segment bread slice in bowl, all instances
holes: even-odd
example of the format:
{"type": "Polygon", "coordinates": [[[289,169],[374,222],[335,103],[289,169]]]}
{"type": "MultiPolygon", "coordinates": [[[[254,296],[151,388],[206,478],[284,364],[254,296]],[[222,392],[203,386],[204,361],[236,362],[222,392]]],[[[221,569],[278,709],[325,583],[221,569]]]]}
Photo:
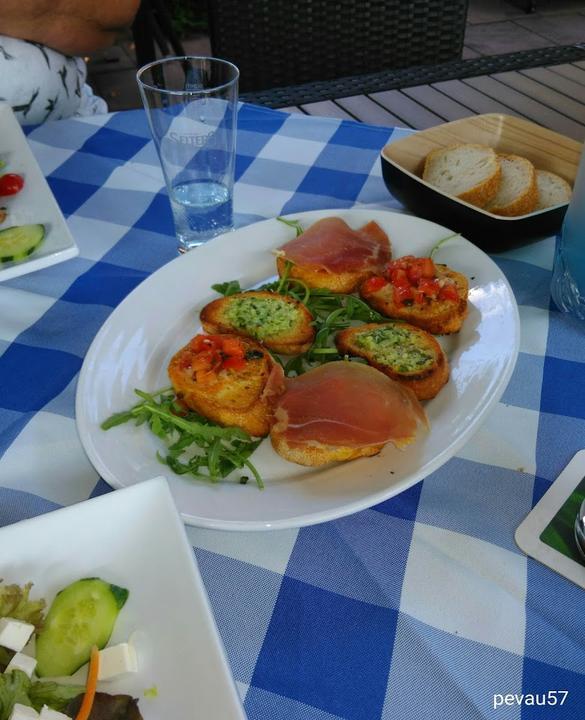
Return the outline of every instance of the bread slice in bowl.
{"type": "Polygon", "coordinates": [[[569,183],[561,177],[553,172],[537,169],[536,174],[536,180],[538,192],[538,196],[537,209],[539,210],[570,202],[572,195],[572,189],[569,183]]]}
{"type": "Polygon", "coordinates": [[[501,169],[496,153],[491,147],[475,144],[457,144],[431,151],[426,157],[423,172],[423,179],[445,193],[482,208],[489,204],[496,195],[500,183],[501,169]]]}
{"type": "Polygon", "coordinates": [[[528,159],[512,154],[502,154],[498,156],[501,168],[501,180],[495,197],[485,208],[488,212],[498,215],[512,217],[528,214],[536,209],[538,201],[538,191],[536,179],[536,170],[534,166],[528,159]]]}

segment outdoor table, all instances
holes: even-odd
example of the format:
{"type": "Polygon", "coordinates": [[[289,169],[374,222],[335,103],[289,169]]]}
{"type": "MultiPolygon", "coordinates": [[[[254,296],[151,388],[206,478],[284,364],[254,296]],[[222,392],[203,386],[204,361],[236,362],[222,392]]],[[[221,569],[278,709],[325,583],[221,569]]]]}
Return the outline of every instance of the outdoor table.
{"type": "MultiPolygon", "coordinates": [[[[187,528],[243,703],[250,720],[319,720],[539,718],[582,719],[585,715],[585,631],[583,590],[520,552],[514,541],[514,530],[585,441],[585,326],[551,307],[549,288],[555,239],[550,237],[492,257],[510,281],[519,306],[522,330],[520,353],[509,387],[472,440],[440,469],[405,492],[367,510],[333,521],[299,529],[243,533],[187,528]],[[538,694],[568,690],[564,707],[494,706],[495,694],[538,694]]],[[[160,169],[142,110],[54,122],[29,130],[28,139],[80,247],[78,258],[0,284],[0,526],[111,491],[88,462],[76,434],[74,400],[77,377],[90,342],[113,309],[147,276],[177,255],[172,220],[160,169]]],[[[237,227],[268,217],[313,209],[361,207],[401,210],[382,182],[379,153],[385,144],[411,131],[298,115],[243,104],[240,110],[235,205],[237,227]]],[[[10,547],[0,549],[3,560],[9,559],[10,547]]]]}

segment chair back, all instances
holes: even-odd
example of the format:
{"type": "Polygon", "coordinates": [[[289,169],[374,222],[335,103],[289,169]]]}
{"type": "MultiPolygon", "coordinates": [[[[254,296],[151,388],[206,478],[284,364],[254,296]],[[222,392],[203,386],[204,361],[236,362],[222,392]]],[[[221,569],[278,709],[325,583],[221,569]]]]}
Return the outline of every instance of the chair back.
{"type": "Polygon", "coordinates": [[[462,52],[468,0],[208,0],[211,48],[214,55],[234,62],[240,69],[240,88],[243,92],[364,74],[383,70],[438,63],[460,58],[462,52]]]}

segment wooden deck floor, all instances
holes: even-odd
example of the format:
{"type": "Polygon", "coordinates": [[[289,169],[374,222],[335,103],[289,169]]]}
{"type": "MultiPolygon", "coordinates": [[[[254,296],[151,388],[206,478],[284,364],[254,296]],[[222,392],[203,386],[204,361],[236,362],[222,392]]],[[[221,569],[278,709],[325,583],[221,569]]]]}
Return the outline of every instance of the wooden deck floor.
{"type": "Polygon", "coordinates": [[[574,63],[529,69],[437,83],[313,103],[283,109],[313,115],[323,115],[356,120],[372,124],[423,129],[445,122],[481,113],[496,112],[520,116],[580,141],[585,140],[585,62],[574,63]]]}

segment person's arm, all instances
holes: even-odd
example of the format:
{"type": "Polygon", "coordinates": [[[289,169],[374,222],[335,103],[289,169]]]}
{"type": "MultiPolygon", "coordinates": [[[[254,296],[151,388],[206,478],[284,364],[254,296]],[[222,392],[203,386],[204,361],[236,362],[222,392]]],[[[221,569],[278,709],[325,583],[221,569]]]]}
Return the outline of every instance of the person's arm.
{"type": "Polygon", "coordinates": [[[112,44],[118,32],[131,23],[141,0],[2,0],[0,8],[0,34],[41,43],[67,55],[84,55],[112,44]]]}

